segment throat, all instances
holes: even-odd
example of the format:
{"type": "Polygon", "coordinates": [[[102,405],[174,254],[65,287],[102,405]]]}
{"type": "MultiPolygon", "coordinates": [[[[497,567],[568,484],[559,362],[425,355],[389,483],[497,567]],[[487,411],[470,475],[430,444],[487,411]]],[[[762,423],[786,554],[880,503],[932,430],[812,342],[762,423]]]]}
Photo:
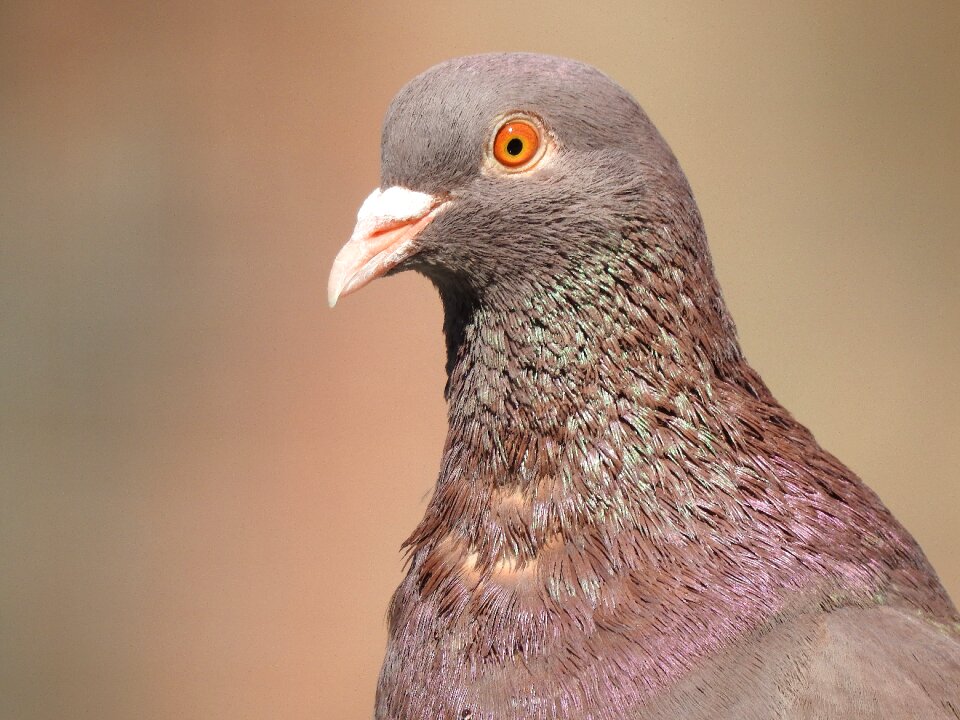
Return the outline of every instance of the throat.
{"type": "Polygon", "coordinates": [[[585,543],[596,543],[608,565],[595,569],[597,577],[620,571],[628,561],[614,552],[621,539],[641,537],[651,544],[697,540],[695,509],[708,505],[713,511],[736,515],[727,475],[716,471],[724,441],[722,430],[711,425],[718,404],[714,392],[719,379],[744,391],[756,377],[744,372],[735,339],[719,351],[667,327],[683,327],[680,317],[670,324],[639,307],[620,285],[613,281],[601,296],[570,301],[546,291],[511,294],[524,300],[487,305],[463,303],[461,294],[445,298],[448,353],[448,431],[437,489],[423,522],[407,543],[415,556],[420,549],[444,555],[467,575],[474,573],[525,580],[551,574],[545,569],[576,546],[585,553],[585,543]]]}
{"type": "Polygon", "coordinates": [[[829,454],[779,405],[741,355],[732,331],[719,332],[725,318],[718,317],[712,333],[724,341],[708,345],[683,328],[702,326],[710,319],[655,316],[614,282],[596,302],[559,300],[550,291],[515,293],[517,303],[447,305],[449,428],[436,489],[423,520],[406,544],[414,562],[429,575],[511,583],[559,592],[558,581],[569,595],[593,603],[606,585],[622,583],[624,574],[686,582],[688,573],[706,580],[713,570],[730,582],[729,565],[760,565],[768,576],[751,578],[750,595],[761,598],[803,575],[830,576],[840,584],[867,588],[876,572],[916,552],[912,542],[868,488],[829,454]],[[855,558],[839,567],[833,557],[855,558]]]}

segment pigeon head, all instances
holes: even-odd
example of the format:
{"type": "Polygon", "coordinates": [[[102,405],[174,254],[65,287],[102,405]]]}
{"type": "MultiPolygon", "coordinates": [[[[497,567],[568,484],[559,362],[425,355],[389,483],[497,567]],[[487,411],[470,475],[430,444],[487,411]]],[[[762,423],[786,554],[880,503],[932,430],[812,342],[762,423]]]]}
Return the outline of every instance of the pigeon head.
{"type": "Polygon", "coordinates": [[[552,293],[586,268],[594,268],[593,282],[613,282],[625,275],[624,267],[655,256],[658,273],[687,262],[682,255],[706,256],[699,217],[687,183],[670,149],[637,103],[623,89],[595,68],[571,60],[518,52],[457,58],[429,69],[405,86],[391,104],[383,127],[381,185],[361,207],[355,232],[335,261],[329,284],[330,305],[377,277],[415,268],[432,279],[444,298],[460,305],[516,303],[552,293]]]}

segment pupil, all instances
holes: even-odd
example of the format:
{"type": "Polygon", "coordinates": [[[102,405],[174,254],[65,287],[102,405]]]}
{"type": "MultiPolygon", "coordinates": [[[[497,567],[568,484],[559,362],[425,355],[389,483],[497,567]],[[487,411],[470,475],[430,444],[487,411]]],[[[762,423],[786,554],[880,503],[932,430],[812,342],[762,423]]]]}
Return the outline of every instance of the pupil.
{"type": "Polygon", "coordinates": [[[522,140],[518,138],[513,138],[506,144],[506,149],[509,154],[515,156],[519,155],[523,151],[524,144],[522,140]]]}

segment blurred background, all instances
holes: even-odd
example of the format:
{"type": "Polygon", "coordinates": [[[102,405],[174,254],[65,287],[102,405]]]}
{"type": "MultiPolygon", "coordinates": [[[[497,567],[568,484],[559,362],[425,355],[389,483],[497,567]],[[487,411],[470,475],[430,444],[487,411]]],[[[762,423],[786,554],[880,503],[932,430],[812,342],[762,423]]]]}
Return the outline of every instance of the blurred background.
{"type": "Polygon", "coordinates": [[[784,404],[877,491],[924,546],[953,597],[960,599],[960,339],[960,3],[945,2],[810,2],[432,3],[267,3],[5,2],[0,5],[0,717],[7,719],[369,718],[385,639],[385,610],[402,571],[398,546],[419,519],[435,478],[445,428],[440,305],[428,281],[412,274],[379,281],[330,312],[323,301],[329,263],[351,230],[359,203],[378,183],[379,126],[392,95],[413,75],[451,55],[521,48],[577,57],[599,66],[637,96],[673,147],[693,184],[710,236],[717,270],[748,355],[784,404]]]}

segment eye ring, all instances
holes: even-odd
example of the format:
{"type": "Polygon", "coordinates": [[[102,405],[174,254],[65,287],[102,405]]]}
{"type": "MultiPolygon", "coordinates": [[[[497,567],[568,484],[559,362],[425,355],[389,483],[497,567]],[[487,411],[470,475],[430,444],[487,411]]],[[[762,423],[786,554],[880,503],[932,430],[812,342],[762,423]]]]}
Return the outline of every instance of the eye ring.
{"type": "Polygon", "coordinates": [[[502,168],[511,172],[525,171],[533,167],[541,158],[546,146],[544,133],[541,124],[531,117],[523,115],[515,115],[500,123],[492,141],[492,156],[502,168]]]}

